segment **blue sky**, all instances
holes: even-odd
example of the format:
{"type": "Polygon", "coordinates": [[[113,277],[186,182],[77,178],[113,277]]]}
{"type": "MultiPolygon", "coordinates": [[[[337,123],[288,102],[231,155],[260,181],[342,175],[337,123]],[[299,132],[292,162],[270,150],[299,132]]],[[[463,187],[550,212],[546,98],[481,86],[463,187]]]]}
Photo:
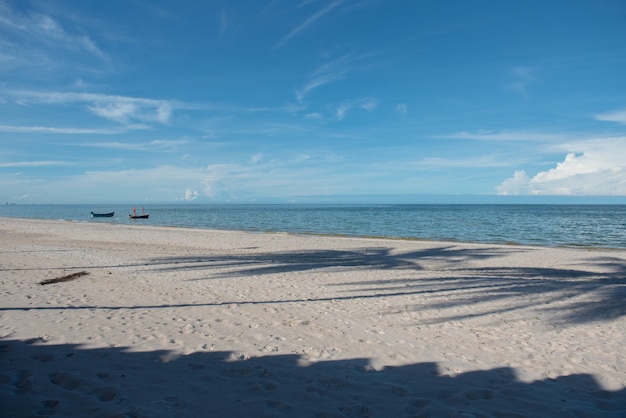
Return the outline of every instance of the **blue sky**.
{"type": "Polygon", "coordinates": [[[311,0],[174,1],[170,0],[0,0],[0,201],[26,203],[155,202],[330,202],[367,200],[420,202],[420,196],[516,196],[613,196],[626,197],[626,4],[623,0],[505,1],[311,0]]]}

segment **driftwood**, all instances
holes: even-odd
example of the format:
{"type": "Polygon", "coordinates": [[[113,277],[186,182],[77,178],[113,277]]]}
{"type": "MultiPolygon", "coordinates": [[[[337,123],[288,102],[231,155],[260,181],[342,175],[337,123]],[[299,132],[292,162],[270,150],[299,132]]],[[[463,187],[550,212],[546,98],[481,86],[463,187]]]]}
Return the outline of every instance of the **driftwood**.
{"type": "Polygon", "coordinates": [[[79,272],[64,276],[46,280],[42,281],[38,284],[43,285],[71,281],[85,275],[88,275],[89,273],[85,271],[80,271],[82,272],[79,272]]]}

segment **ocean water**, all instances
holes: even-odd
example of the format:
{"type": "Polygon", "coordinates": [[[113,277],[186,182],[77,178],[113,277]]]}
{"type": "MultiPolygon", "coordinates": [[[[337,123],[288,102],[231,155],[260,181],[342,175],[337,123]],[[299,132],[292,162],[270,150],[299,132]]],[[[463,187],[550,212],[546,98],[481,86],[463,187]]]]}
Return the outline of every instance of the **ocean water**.
{"type": "Polygon", "coordinates": [[[10,217],[69,220],[76,221],[152,225],[260,232],[278,232],[308,234],[340,235],[360,237],[381,237],[485,243],[510,243],[527,245],[626,248],[626,205],[501,205],[463,204],[389,205],[206,205],[181,204],[177,205],[145,205],[145,211],[150,214],[150,219],[134,220],[127,218],[134,208],[122,205],[98,206],[76,205],[0,205],[0,217],[10,217]],[[90,211],[100,212],[116,211],[114,218],[91,218],[90,211]]]}

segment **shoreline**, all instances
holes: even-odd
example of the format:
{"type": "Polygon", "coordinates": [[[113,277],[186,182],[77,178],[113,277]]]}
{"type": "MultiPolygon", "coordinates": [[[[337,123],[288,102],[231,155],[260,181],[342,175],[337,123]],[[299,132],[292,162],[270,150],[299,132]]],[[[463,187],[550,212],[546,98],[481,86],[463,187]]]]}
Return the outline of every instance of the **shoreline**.
{"type": "Polygon", "coordinates": [[[624,307],[626,250],[587,249],[271,233],[0,217],[0,357],[1,365],[0,394],[12,416],[70,416],[127,414],[138,416],[194,416],[210,410],[221,416],[246,415],[299,416],[390,416],[458,414],[523,415],[531,408],[539,416],[570,415],[621,416],[626,408],[626,311],[624,307]],[[41,285],[43,281],[72,276],[71,280],[41,285]]]}
{"type": "Polygon", "coordinates": [[[132,226],[154,228],[167,228],[228,233],[268,234],[302,236],[355,239],[389,240],[394,241],[446,243],[458,245],[483,245],[512,246],[555,249],[568,249],[598,251],[626,251],[626,247],[620,247],[598,246],[582,244],[557,244],[553,245],[545,244],[537,244],[509,241],[471,241],[457,240],[449,238],[445,239],[436,239],[413,237],[379,236],[377,235],[357,235],[334,233],[296,232],[276,230],[246,229],[228,229],[204,228],[195,226],[175,225],[157,225],[146,223],[139,223],[127,224],[123,223],[102,221],[67,219],[25,218],[0,216],[0,221],[4,219],[18,219],[32,221],[44,221],[78,223],[119,226],[132,226]]]}

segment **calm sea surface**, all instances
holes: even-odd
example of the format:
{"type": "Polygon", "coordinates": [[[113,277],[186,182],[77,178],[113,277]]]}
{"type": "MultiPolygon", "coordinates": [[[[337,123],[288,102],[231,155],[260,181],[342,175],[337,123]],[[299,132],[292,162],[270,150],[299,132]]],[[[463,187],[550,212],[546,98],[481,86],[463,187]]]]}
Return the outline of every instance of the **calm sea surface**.
{"type": "Polygon", "coordinates": [[[492,243],[511,243],[547,246],[570,246],[626,248],[626,205],[433,205],[188,205],[145,205],[145,211],[151,215],[147,220],[130,220],[127,215],[132,212],[132,207],[119,205],[103,206],[71,205],[0,205],[0,217],[52,219],[123,224],[137,224],[262,232],[278,232],[397,238],[492,243]],[[114,218],[91,218],[90,211],[101,212],[115,211],[114,218]]]}

